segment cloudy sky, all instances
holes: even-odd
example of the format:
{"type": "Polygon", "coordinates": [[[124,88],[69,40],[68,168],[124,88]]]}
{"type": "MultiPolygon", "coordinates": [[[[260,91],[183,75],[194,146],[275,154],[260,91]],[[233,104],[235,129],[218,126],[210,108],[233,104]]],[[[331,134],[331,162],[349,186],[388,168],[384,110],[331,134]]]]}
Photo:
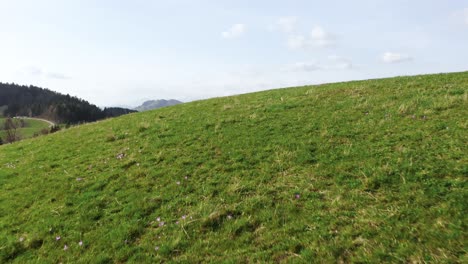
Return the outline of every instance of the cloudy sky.
{"type": "Polygon", "coordinates": [[[125,0],[0,0],[0,81],[39,86],[81,97],[101,106],[122,105],[135,105],[146,99],[172,98],[186,101],[298,85],[393,76],[468,70],[468,2],[464,0],[327,0],[125,0]]]}

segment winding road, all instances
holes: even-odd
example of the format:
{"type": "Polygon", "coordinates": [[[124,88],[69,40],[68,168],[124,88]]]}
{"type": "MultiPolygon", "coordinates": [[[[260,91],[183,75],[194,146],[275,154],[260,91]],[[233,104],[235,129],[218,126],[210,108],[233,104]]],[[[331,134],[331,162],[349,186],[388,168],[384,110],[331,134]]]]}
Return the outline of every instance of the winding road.
{"type": "Polygon", "coordinates": [[[49,127],[51,127],[55,125],[57,125],[53,122],[45,119],[37,118],[29,117],[25,117],[19,116],[21,117],[13,117],[16,119],[25,119],[36,120],[45,122],[49,124],[49,127]]]}

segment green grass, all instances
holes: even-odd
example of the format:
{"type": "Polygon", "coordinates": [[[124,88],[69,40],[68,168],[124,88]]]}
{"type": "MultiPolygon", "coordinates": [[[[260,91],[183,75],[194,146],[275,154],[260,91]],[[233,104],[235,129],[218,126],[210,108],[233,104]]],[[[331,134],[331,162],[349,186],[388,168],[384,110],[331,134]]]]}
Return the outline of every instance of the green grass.
{"type": "Polygon", "coordinates": [[[442,263],[467,262],[467,190],[468,162],[467,158],[468,72],[395,78],[290,88],[194,102],[75,127],[51,135],[0,147],[0,262],[31,263],[72,262],[76,263],[241,262],[264,262],[319,263],[352,262],[379,263],[385,262],[442,263]],[[166,223],[159,227],[158,217],[166,223]]]}
{"type": "MultiPolygon", "coordinates": [[[[30,119],[25,119],[26,126],[18,129],[18,132],[22,140],[23,139],[30,138],[34,136],[34,134],[40,134],[41,130],[44,129],[49,129],[49,125],[48,123],[43,121],[30,119]]],[[[5,136],[5,131],[3,130],[5,119],[0,117],[0,137],[4,138],[5,136]]]]}

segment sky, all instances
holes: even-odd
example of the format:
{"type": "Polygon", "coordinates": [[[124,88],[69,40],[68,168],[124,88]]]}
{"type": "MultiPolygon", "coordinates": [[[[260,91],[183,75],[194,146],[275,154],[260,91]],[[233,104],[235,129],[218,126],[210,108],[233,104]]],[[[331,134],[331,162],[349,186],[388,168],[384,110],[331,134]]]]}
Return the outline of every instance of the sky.
{"type": "Polygon", "coordinates": [[[468,70],[468,0],[325,0],[159,0],[0,0],[0,81],[44,87],[55,91],[80,97],[100,106],[136,106],[148,99],[175,99],[187,101],[286,87],[352,80],[431,73],[462,71],[468,70]]]}

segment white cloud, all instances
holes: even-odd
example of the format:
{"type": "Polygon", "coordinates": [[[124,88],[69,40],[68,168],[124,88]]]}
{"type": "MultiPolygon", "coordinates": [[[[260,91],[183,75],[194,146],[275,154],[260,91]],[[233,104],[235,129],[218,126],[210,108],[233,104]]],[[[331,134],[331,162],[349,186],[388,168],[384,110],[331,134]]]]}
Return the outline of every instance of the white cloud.
{"type": "Polygon", "coordinates": [[[351,60],[350,59],[334,55],[332,55],[327,58],[334,64],[329,65],[328,68],[328,69],[332,69],[343,70],[355,68],[351,60]]]}
{"type": "Polygon", "coordinates": [[[63,80],[70,79],[72,78],[66,75],[61,73],[51,72],[47,72],[45,75],[46,78],[53,79],[59,79],[63,80]]]}
{"type": "Polygon", "coordinates": [[[463,9],[453,13],[452,16],[452,17],[455,21],[457,24],[461,24],[460,23],[466,26],[468,26],[468,8],[465,8],[463,9]]]}
{"type": "Polygon", "coordinates": [[[222,37],[226,39],[231,39],[239,37],[244,34],[246,30],[246,26],[243,24],[235,24],[228,30],[221,33],[222,37]]]}
{"type": "Polygon", "coordinates": [[[410,56],[406,54],[390,52],[385,52],[382,56],[382,61],[386,63],[398,63],[402,62],[411,61],[413,58],[410,56]]]}
{"type": "Polygon", "coordinates": [[[40,76],[44,74],[44,71],[40,68],[33,66],[30,66],[23,68],[21,71],[25,73],[26,74],[36,76],[40,76]]]}
{"type": "Polygon", "coordinates": [[[314,26],[314,27],[311,32],[311,38],[314,44],[319,47],[325,47],[334,45],[335,39],[336,38],[329,33],[325,31],[322,27],[318,26],[314,26]]]}
{"type": "Polygon", "coordinates": [[[324,64],[316,62],[298,62],[293,64],[286,67],[286,71],[295,72],[305,72],[320,71],[343,70],[348,70],[354,67],[351,60],[340,56],[333,55],[328,57],[327,63],[324,64]]]}
{"type": "Polygon", "coordinates": [[[29,66],[21,69],[20,72],[26,75],[28,75],[46,79],[58,79],[63,80],[70,79],[72,78],[62,73],[54,72],[50,72],[41,68],[33,66],[29,66]]]}
{"type": "Polygon", "coordinates": [[[294,72],[308,72],[315,71],[323,69],[320,65],[314,62],[298,62],[296,63],[291,65],[287,67],[288,70],[294,72]]]}
{"type": "Polygon", "coordinates": [[[468,26],[468,8],[465,8],[461,13],[462,18],[464,22],[464,24],[468,26]]]}
{"type": "Polygon", "coordinates": [[[277,21],[276,25],[279,30],[285,33],[291,33],[295,31],[297,22],[297,17],[282,17],[277,21]]]}
{"type": "Polygon", "coordinates": [[[300,35],[288,35],[288,47],[291,49],[302,49],[319,48],[323,48],[333,46],[335,43],[335,37],[331,34],[327,32],[320,26],[313,26],[312,30],[308,36],[300,35]]]}
{"type": "Polygon", "coordinates": [[[305,48],[309,45],[308,41],[305,36],[299,35],[292,35],[288,37],[287,43],[289,48],[292,49],[301,49],[305,48]]]}

